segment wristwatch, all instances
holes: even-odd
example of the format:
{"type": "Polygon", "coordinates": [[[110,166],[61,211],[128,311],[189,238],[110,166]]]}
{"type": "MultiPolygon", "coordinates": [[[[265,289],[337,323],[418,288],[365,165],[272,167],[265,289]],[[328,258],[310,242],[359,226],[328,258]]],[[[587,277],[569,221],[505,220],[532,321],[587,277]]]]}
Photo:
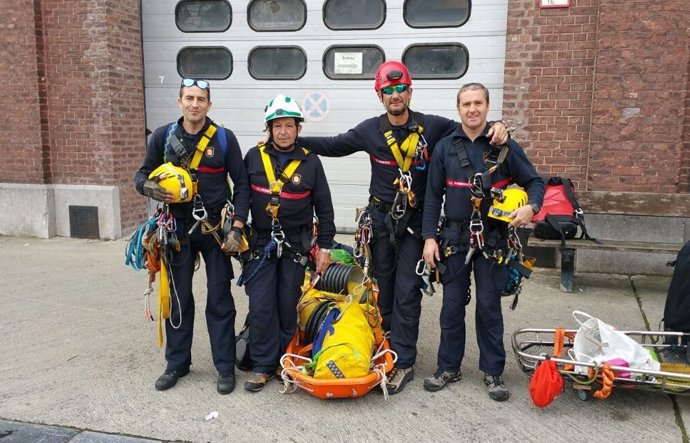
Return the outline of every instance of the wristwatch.
{"type": "Polygon", "coordinates": [[[331,249],[325,248],[319,248],[319,252],[322,252],[330,254],[331,253],[331,249]]]}
{"type": "Polygon", "coordinates": [[[532,209],[534,214],[536,214],[540,211],[541,207],[535,203],[529,203],[532,209]]]}

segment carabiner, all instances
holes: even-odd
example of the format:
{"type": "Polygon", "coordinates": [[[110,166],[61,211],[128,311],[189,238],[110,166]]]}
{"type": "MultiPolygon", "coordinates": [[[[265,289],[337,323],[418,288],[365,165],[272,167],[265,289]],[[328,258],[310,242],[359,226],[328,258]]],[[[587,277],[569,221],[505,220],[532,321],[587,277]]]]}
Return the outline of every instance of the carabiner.
{"type": "Polygon", "coordinates": [[[391,216],[394,220],[398,220],[402,218],[406,212],[407,206],[407,194],[405,193],[397,192],[393,203],[391,207],[391,211],[390,212],[391,216]]]}
{"type": "Polygon", "coordinates": [[[416,275],[421,276],[425,275],[430,273],[430,269],[428,265],[424,260],[425,259],[420,259],[417,263],[415,269],[415,271],[416,275]]]}

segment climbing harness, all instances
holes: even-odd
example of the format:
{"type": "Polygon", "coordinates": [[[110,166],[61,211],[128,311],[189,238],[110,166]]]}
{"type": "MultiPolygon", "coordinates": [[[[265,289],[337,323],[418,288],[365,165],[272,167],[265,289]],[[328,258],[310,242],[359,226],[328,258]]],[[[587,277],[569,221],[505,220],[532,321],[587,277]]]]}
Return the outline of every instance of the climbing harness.
{"type": "MultiPolygon", "coordinates": [[[[238,286],[248,283],[258,272],[273,251],[278,259],[282,257],[284,248],[292,253],[293,259],[304,266],[308,264],[308,257],[294,251],[287,239],[279,219],[280,198],[288,198],[295,199],[304,198],[310,195],[310,191],[302,193],[288,193],[282,190],[283,186],[292,179],[293,175],[301,163],[301,159],[292,159],[277,178],[269,155],[266,151],[265,143],[259,143],[257,147],[260,153],[264,169],[269,185],[268,189],[252,184],[251,188],[255,191],[270,194],[270,198],[265,210],[267,214],[271,219],[271,227],[270,240],[264,247],[259,264],[248,278],[244,279],[244,269],[237,281],[238,286]]],[[[303,149],[306,156],[310,153],[307,149],[303,149]]]]}
{"type": "Polygon", "coordinates": [[[404,216],[407,211],[408,206],[414,208],[418,205],[415,193],[412,190],[412,178],[410,170],[413,165],[421,170],[426,169],[427,144],[422,134],[424,129],[421,124],[417,124],[414,120],[406,127],[410,132],[407,138],[403,141],[402,146],[398,145],[387,117],[382,116],[380,123],[384,137],[393,155],[398,169],[399,175],[393,183],[396,193],[391,209],[390,213],[393,219],[398,221],[404,216]]]}
{"type": "MultiPolygon", "coordinates": [[[[509,149],[507,145],[499,146],[491,145],[489,152],[485,154],[483,160],[487,170],[480,172],[475,172],[472,166],[462,139],[457,139],[453,144],[463,170],[468,178],[468,182],[452,182],[455,186],[469,189],[472,211],[469,222],[469,239],[464,264],[452,277],[444,279],[444,283],[448,283],[464,269],[478,252],[485,258],[501,266],[506,266],[508,273],[508,281],[499,291],[502,296],[514,296],[510,306],[511,311],[516,308],[522,287],[523,278],[529,278],[534,266],[535,258],[525,258],[516,228],[510,225],[512,211],[527,204],[527,194],[521,189],[502,189],[506,181],[492,184],[491,175],[500,167],[507,157],[509,149]],[[489,210],[488,216],[506,223],[507,227],[497,227],[503,231],[500,235],[506,236],[506,249],[498,248],[490,242],[493,247],[486,247],[485,226],[481,212],[483,200],[488,197],[493,198],[493,204],[489,210]]],[[[448,257],[460,251],[458,247],[448,246],[442,249],[443,256],[448,257]]],[[[451,221],[447,225],[459,223],[451,221]]]]}

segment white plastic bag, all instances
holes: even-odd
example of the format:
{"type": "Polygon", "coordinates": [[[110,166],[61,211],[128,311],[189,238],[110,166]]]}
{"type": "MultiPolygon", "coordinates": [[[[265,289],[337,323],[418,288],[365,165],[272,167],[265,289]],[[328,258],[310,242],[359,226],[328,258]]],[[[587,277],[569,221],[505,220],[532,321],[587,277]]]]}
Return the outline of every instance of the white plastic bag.
{"type": "MultiPolygon", "coordinates": [[[[575,336],[573,347],[576,360],[589,363],[595,362],[602,363],[615,359],[623,359],[628,363],[630,368],[644,370],[659,370],[660,366],[659,362],[654,360],[648,350],[635,340],[604,322],[586,313],[577,310],[571,313],[580,326],[575,336]]],[[[575,366],[575,372],[579,374],[587,374],[588,366],[575,366]]]]}

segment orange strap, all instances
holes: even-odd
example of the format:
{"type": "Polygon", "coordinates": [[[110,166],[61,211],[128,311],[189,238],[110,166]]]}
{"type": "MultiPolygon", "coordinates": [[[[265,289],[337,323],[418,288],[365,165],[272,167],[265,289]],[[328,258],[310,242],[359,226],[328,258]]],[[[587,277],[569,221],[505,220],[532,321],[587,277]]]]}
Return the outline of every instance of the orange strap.
{"type": "Polygon", "coordinates": [[[565,328],[556,328],[555,331],[553,351],[553,356],[557,358],[562,354],[564,345],[565,333],[565,328]]]}

